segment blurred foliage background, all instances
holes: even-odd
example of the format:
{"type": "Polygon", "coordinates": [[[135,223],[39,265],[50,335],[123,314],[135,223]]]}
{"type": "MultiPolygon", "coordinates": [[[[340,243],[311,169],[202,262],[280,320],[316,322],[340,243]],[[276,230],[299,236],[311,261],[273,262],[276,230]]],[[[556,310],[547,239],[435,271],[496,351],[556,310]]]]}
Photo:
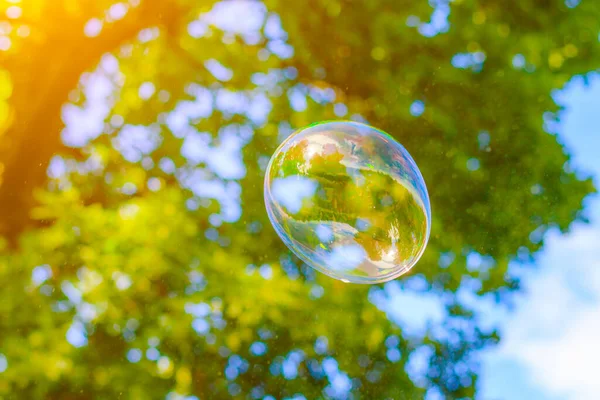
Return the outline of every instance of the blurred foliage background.
{"type": "Polygon", "coordinates": [[[510,305],[511,293],[519,289],[518,277],[507,269],[511,260],[531,258],[542,245],[542,234],[551,226],[565,231],[574,220],[582,220],[581,200],[594,189],[590,180],[572,171],[567,153],[553,133],[559,108],[550,96],[574,75],[594,70],[599,62],[600,5],[594,1],[561,0],[485,1],[405,0],[208,1],[2,0],[0,6],[0,398],[13,399],[363,398],[368,399],[471,398],[477,393],[478,351],[499,341],[498,331],[484,321],[478,302],[489,301],[497,307],[510,305]],[[432,201],[433,229],[429,248],[414,270],[402,279],[380,286],[347,285],[313,272],[290,254],[269,225],[262,198],[264,167],[275,148],[294,129],[320,120],[344,118],[367,122],[390,133],[410,151],[424,174],[432,201]],[[395,307],[385,307],[399,291],[434,296],[444,305],[443,317],[419,334],[410,333],[393,316],[395,307]]]}

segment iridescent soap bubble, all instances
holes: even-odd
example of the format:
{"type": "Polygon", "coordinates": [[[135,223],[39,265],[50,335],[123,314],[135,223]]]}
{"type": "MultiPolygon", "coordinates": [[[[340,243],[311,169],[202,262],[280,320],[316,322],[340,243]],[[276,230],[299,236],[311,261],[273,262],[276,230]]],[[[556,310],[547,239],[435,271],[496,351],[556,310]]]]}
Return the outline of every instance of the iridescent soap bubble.
{"type": "Polygon", "coordinates": [[[266,207],[270,220],[281,239],[306,264],[332,277],[346,282],[363,283],[376,283],[391,280],[410,270],[424,252],[430,234],[431,216],[429,198],[424,180],[416,164],[405,148],[381,130],[356,122],[341,121],[318,123],[297,131],[281,144],[272,157],[266,171],[264,193],[266,207]]]}

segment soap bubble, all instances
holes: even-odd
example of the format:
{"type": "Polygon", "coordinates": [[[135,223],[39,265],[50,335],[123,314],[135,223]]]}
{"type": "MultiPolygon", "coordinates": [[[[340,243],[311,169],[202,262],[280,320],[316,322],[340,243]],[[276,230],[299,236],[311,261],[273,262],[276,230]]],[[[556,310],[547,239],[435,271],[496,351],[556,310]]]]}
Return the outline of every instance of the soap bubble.
{"type": "Polygon", "coordinates": [[[425,249],[430,234],[431,214],[428,193],[422,176],[413,159],[405,149],[389,135],[377,129],[360,123],[342,121],[318,123],[297,131],[281,144],[272,157],[266,171],[264,193],[266,207],[270,220],[281,239],[301,260],[315,269],[344,282],[365,283],[378,283],[393,279],[408,271],[418,260],[425,249]]]}

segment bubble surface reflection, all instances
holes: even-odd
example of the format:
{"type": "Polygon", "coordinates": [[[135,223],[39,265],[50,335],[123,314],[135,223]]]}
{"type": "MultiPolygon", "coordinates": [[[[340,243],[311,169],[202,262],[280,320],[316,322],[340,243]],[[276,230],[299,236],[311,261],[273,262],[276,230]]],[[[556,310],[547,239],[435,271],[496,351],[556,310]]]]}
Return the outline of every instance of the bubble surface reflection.
{"type": "Polygon", "coordinates": [[[264,192],[265,204],[270,220],[281,239],[297,256],[310,266],[332,277],[346,282],[363,283],[378,283],[393,279],[408,271],[418,261],[425,249],[430,234],[431,216],[429,198],[424,180],[416,164],[405,148],[384,132],[361,123],[342,121],[315,124],[296,132],[280,145],[272,157],[266,171],[264,192]]]}

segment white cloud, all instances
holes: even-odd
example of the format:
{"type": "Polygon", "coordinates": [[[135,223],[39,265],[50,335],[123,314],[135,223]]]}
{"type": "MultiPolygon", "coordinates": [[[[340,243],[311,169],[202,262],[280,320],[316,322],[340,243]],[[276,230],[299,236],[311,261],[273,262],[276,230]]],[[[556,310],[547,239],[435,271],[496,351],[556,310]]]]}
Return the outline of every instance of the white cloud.
{"type": "Polygon", "coordinates": [[[517,365],[524,366],[529,374],[528,381],[549,396],[558,396],[571,400],[594,400],[600,392],[600,382],[597,365],[600,360],[600,300],[597,294],[600,293],[600,226],[596,224],[589,226],[577,226],[567,237],[552,233],[547,237],[546,250],[538,261],[539,270],[531,271],[525,279],[529,284],[517,305],[517,312],[504,321],[503,340],[498,348],[489,356],[512,361],[517,365]]]}
{"type": "Polygon", "coordinates": [[[546,391],[567,395],[569,399],[578,400],[594,400],[600,392],[600,383],[597,366],[600,359],[600,342],[598,338],[600,334],[600,306],[577,313],[577,317],[566,321],[568,327],[565,333],[558,338],[541,340],[537,342],[523,343],[517,349],[520,357],[532,370],[535,383],[544,387],[546,391]]]}

